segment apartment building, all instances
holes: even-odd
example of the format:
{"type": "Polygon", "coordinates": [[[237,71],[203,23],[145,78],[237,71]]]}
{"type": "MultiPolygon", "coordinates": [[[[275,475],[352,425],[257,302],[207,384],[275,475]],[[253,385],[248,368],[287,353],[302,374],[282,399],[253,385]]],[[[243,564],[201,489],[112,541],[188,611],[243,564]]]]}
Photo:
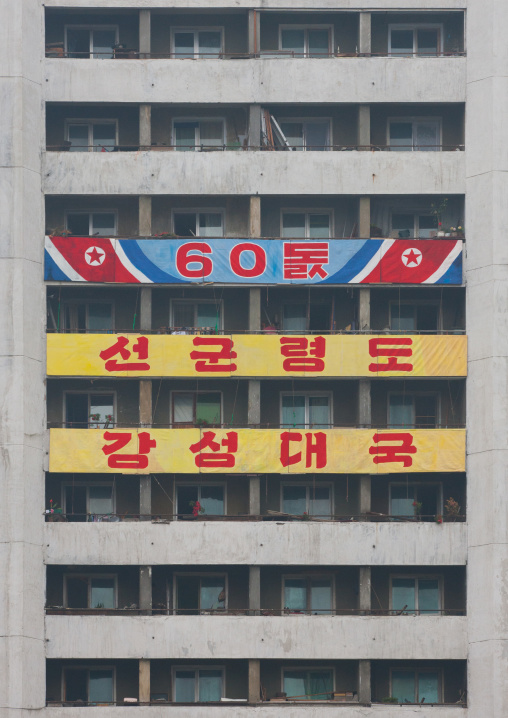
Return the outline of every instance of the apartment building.
{"type": "Polygon", "coordinates": [[[506,489],[507,337],[506,171],[508,167],[504,129],[508,66],[508,10],[502,0],[50,0],[3,0],[1,53],[2,319],[2,491],[0,567],[4,597],[0,620],[0,715],[19,718],[34,711],[60,718],[115,717],[126,707],[140,715],[185,718],[208,716],[394,716],[504,718],[508,714],[506,573],[508,530],[506,489]]]}

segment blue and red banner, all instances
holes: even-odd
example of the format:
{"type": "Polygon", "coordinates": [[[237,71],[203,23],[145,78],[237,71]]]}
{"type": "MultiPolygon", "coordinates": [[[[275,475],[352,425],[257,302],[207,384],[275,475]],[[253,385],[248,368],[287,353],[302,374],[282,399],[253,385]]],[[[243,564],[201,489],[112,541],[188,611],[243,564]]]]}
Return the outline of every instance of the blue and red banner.
{"type": "Polygon", "coordinates": [[[462,241],[457,239],[415,240],[388,239],[314,240],[225,239],[221,238],[199,239],[130,239],[47,236],[45,242],[45,281],[168,284],[211,282],[223,284],[381,284],[386,283],[409,284],[462,284],[462,241]]]}

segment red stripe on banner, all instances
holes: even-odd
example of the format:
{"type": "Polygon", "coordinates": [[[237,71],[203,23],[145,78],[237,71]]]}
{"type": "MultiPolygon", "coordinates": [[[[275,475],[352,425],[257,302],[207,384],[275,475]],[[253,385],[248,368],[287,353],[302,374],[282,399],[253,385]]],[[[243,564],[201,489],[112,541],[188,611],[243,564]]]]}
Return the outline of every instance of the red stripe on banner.
{"type": "Polygon", "coordinates": [[[85,281],[92,282],[115,282],[115,272],[116,254],[109,239],[93,237],[62,237],[52,236],[51,239],[54,246],[62,256],[85,281]]]}
{"type": "Polygon", "coordinates": [[[438,270],[456,245],[457,240],[436,240],[432,241],[420,240],[414,241],[396,240],[383,256],[379,265],[374,268],[372,272],[363,279],[361,283],[388,283],[421,284],[438,270]]]}
{"type": "Polygon", "coordinates": [[[120,283],[140,283],[140,280],[128,271],[128,270],[122,263],[120,258],[116,254],[115,273],[115,282],[120,283]]]}

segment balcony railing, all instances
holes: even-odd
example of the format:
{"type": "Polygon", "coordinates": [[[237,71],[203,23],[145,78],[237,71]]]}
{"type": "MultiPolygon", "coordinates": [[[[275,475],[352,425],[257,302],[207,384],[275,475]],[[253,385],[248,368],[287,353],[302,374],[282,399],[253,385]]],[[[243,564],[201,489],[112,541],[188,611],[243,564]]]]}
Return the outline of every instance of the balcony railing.
{"type": "Polygon", "coordinates": [[[150,59],[205,60],[212,60],[287,59],[306,59],[357,58],[382,58],[405,59],[418,58],[422,59],[435,58],[465,57],[467,52],[458,50],[431,52],[412,52],[395,53],[385,52],[369,53],[351,52],[347,53],[335,52],[312,52],[311,54],[304,52],[285,50],[268,50],[253,52],[214,52],[194,53],[192,57],[186,54],[176,52],[162,53],[149,53],[127,48],[112,48],[103,52],[89,51],[65,51],[63,43],[53,43],[46,47],[45,58],[68,59],[99,59],[103,60],[114,59],[139,59],[143,60],[150,59]]]}
{"type": "Polygon", "coordinates": [[[465,151],[465,145],[458,143],[454,144],[418,145],[413,144],[392,146],[375,144],[363,145],[356,144],[352,145],[343,144],[309,145],[304,147],[292,146],[249,145],[237,143],[227,143],[220,145],[215,144],[211,145],[201,144],[177,145],[158,144],[144,145],[119,144],[111,145],[79,145],[65,141],[59,143],[46,146],[46,150],[52,152],[64,152],[68,151],[102,153],[148,151],[179,151],[214,152],[237,151],[271,151],[282,152],[295,151],[299,152],[304,151],[399,151],[407,152],[418,151],[465,151]]]}
{"type": "Polygon", "coordinates": [[[170,608],[154,605],[151,609],[127,608],[114,608],[110,609],[98,608],[68,608],[61,606],[46,606],[45,611],[46,615],[87,616],[117,616],[140,615],[167,616],[190,616],[194,615],[207,616],[304,616],[316,618],[323,617],[360,617],[371,616],[375,617],[426,616],[466,616],[466,609],[434,609],[430,610],[408,609],[407,606],[399,610],[391,609],[372,609],[346,608],[315,611],[284,608],[238,609],[200,609],[170,608]]]}

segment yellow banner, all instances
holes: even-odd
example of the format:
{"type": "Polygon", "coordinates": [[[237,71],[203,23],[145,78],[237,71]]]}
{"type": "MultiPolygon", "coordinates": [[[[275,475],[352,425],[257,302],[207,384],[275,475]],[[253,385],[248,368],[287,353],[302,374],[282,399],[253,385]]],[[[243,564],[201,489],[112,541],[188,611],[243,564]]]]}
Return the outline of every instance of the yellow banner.
{"type": "Polygon", "coordinates": [[[282,377],[286,376],[333,377],[396,377],[425,376],[454,377],[467,376],[467,338],[461,335],[306,335],[171,335],[49,334],[47,338],[47,372],[49,376],[184,377],[282,377]]]}
{"type": "Polygon", "coordinates": [[[121,429],[115,430],[93,429],[51,429],[50,434],[50,472],[143,474],[154,473],[273,473],[277,474],[328,473],[375,474],[419,472],[465,472],[465,429],[408,430],[338,429],[320,431],[272,429],[261,430],[253,429],[121,429]]]}

